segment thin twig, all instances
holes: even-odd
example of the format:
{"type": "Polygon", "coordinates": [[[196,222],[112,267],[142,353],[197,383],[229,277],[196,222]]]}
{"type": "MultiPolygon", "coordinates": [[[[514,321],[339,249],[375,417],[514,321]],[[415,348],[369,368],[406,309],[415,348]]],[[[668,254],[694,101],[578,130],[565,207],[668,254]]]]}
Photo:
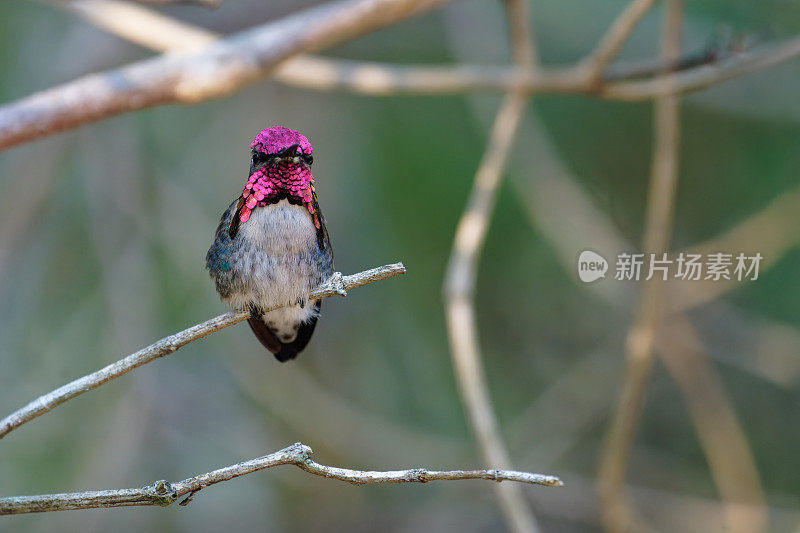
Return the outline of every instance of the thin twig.
{"type": "MultiPolygon", "coordinates": [[[[758,250],[764,257],[760,268],[762,272],[779,262],[787,252],[800,244],[800,212],[797,208],[800,203],[800,188],[795,187],[781,195],[760,210],[726,231],[721,235],[690,247],[687,251],[691,253],[708,254],[723,250],[758,250]]],[[[666,312],[687,311],[717,299],[741,286],[737,281],[722,280],[715,282],[709,280],[693,281],[669,280],[667,286],[668,299],[666,312]]]]}
{"type": "Polygon", "coordinates": [[[650,79],[655,76],[683,71],[693,68],[714,63],[732,57],[743,50],[734,47],[731,43],[708,47],[691,52],[683,53],[673,60],[666,60],[660,57],[656,58],[614,62],[605,69],[602,75],[603,82],[650,79]]]}
{"type": "MultiPolygon", "coordinates": [[[[632,516],[630,506],[623,492],[629,454],[633,444],[637,423],[643,408],[645,393],[653,365],[655,340],[661,318],[664,281],[657,275],[645,282],[637,307],[635,318],[628,335],[626,348],[627,364],[616,413],[613,418],[599,472],[599,481],[603,503],[603,522],[610,532],[630,531],[632,516]]],[[[680,136],[680,102],[676,95],[660,97],[655,104],[654,149],[643,249],[645,253],[663,253],[667,251],[671,239],[675,192],[677,186],[680,136]]],[[[671,61],[680,56],[683,19],[683,0],[668,0],[662,43],[662,60],[671,61]]]]}
{"type": "MultiPolygon", "coordinates": [[[[0,421],[0,438],[28,422],[73,398],[98,387],[140,366],[170,354],[189,343],[247,319],[250,315],[249,311],[233,311],[221,315],[164,338],[141,350],[103,368],[73,381],[38,398],[0,421]]],[[[402,263],[395,263],[347,276],[336,273],[319,287],[311,291],[309,300],[326,298],[335,295],[345,296],[348,290],[402,274],[406,272],[402,263]]],[[[279,305],[264,311],[276,310],[286,305],[279,305]]]]}
{"type": "MultiPolygon", "coordinates": [[[[481,356],[474,307],[474,293],[477,265],[483,245],[503,173],[518,127],[528,103],[528,95],[513,91],[504,100],[493,124],[486,150],[476,175],[468,204],[459,222],[445,280],[445,304],[452,359],[462,401],[486,463],[509,469],[511,462],[494,413],[481,356]]],[[[535,61],[525,0],[509,0],[507,4],[514,61],[520,69],[532,69],[535,61]]],[[[538,532],[538,525],[522,494],[511,485],[498,488],[502,511],[510,528],[518,532],[538,532]]]]}
{"type": "MultiPolygon", "coordinates": [[[[204,47],[221,38],[221,34],[190,24],[157,11],[128,1],[114,0],[58,0],[56,4],[78,15],[86,21],[107,32],[146,48],[164,53],[196,50],[204,47]]],[[[53,0],[44,0],[51,4],[53,0]]]]}
{"type": "Polygon", "coordinates": [[[509,31],[511,44],[512,64],[524,72],[530,72],[540,67],[540,60],[537,43],[533,36],[533,31],[530,22],[530,11],[526,0],[506,0],[505,5],[507,22],[509,26],[509,31]]]}
{"type": "MultiPolygon", "coordinates": [[[[161,6],[184,5],[198,6],[216,10],[222,4],[221,0],[128,0],[129,2],[154,6],[161,6]]],[[[50,3],[61,4],[72,4],[83,3],[83,0],[39,0],[42,1],[46,1],[50,3]]],[[[86,3],[92,2],[96,3],[113,2],[116,0],[87,0],[86,3]]]]}
{"type": "Polygon", "coordinates": [[[275,79],[283,83],[311,90],[326,91],[343,91],[372,96],[411,95],[433,95],[506,92],[517,89],[530,95],[541,94],[584,94],[610,100],[637,102],[675,94],[688,94],[777,65],[800,55],[800,36],[780,42],[720,58],[710,55],[701,61],[693,57],[678,61],[625,65],[612,69],[599,81],[588,83],[582,69],[571,66],[543,68],[527,73],[515,67],[507,66],[467,64],[435,66],[411,66],[386,63],[327,59],[315,56],[300,56],[281,64],[275,73],[275,79]],[[643,66],[655,74],[650,78],[629,80],[642,76],[643,66]],[[658,74],[677,70],[677,74],[658,74]]]}
{"type": "Polygon", "coordinates": [[[361,471],[323,465],[311,460],[312,448],[301,443],[295,444],[277,452],[216,470],[173,483],[161,480],[142,488],[12,497],[0,498],[0,515],[81,509],[133,506],[168,506],[183,496],[187,496],[179,505],[187,505],[196,493],[209,486],[251,473],[281,465],[294,465],[307,472],[319,476],[342,481],[357,485],[381,483],[426,483],[431,481],[448,480],[484,479],[498,482],[511,481],[559,488],[564,485],[558,477],[554,476],[507,470],[466,470],[438,471],[419,468],[395,471],[361,471]]]}
{"type": "Polygon", "coordinates": [[[614,21],[592,53],[581,63],[590,82],[597,82],[601,78],[603,71],[618,54],[642,18],[654,4],[656,0],[633,0],[626,8],[614,21]]]}
{"type": "Polygon", "coordinates": [[[159,6],[176,5],[195,5],[211,9],[215,9],[221,6],[221,0],[132,0],[139,3],[159,6]]]}
{"type": "Polygon", "coordinates": [[[767,530],[767,514],[765,497],[754,458],[745,434],[738,420],[731,402],[703,347],[697,332],[685,315],[680,314],[664,323],[656,343],[656,349],[661,360],[680,390],[709,466],[710,472],[723,503],[725,519],[725,530],[734,533],[757,533],[767,530]]]}
{"type": "Polygon", "coordinates": [[[800,55],[800,37],[793,37],[782,42],[760,47],[749,52],[738,53],[726,59],[686,70],[679,75],[668,74],[641,81],[628,81],[608,84],[601,89],[602,96],[615,100],[636,101],[677,94],[685,94],[702,90],[714,85],[768,68],[800,55]]]}

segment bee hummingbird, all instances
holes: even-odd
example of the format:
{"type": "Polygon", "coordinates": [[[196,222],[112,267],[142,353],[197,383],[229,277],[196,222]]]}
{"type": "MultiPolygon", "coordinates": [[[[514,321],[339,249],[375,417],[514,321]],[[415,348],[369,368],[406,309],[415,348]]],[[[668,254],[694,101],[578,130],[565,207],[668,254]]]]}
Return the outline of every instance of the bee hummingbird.
{"type": "Polygon", "coordinates": [[[321,300],[307,301],[310,292],[333,274],[333,256],[328,234],[313,185],[314,179],[309,168],[313,161],[313,149],[307,138],[298,132],[284,127],[271,127],[260,132],[251,143],[251,161],[248,179],[241,195],[231,203],[222,216],[212,244],[207,253],[206,264],[220,297],[234,309],[250,310],[249,325],[260,342],[282,362],[293,359],[309,342],[320,313],[321,300]],[[271,311],[263,311],[277,305],[287,306],[271,311]]]}

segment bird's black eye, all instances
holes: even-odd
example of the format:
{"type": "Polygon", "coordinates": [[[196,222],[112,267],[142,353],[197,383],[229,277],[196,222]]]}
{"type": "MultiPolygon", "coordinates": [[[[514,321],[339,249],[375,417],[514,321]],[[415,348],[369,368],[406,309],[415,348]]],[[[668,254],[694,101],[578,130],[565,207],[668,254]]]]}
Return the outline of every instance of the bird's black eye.
{"type": "Polygon", "coordinates": [[[262,162],[266,159],[265,155],[257,151],[254,151],[252,155],[252,164],[254,165],[258,164],[262,162]]]}
{"type": "Polygon", "coordinates": [[[311,155],[304,155],[303,157],[307,165],[309,165],[313,164],[313,156],[311,155]]]}

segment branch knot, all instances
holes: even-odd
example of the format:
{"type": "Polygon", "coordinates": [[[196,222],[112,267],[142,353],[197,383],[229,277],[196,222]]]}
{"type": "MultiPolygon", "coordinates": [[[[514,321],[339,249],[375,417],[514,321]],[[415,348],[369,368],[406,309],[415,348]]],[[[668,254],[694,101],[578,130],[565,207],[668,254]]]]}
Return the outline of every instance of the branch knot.
{"type": "Polygon", "coordinates": [[[344,297],[347,296],[347,291],[343,281],[343,277],[341,272],[334,272],[330,279],[331,289],[337,294],[344,297]]]}
{"type": "Polygon", "coordinates": [[[144,487],[143,490],[145,493],[153,498],[155,504],[162,506],[167,506],[173,503],[177,500],[178,496],[177,492],[169,481],[165,480],[160,480],[150,485],[144,487]]]}
{"type": "Polygon", "coordinates": [[[409,481],[414,481],[422,483],[426,483],[431,480],[428,474],[428,470],[423,468],[409,469],[408,478],[409,481]]]}
{"type": "Polygon", "coordinates": [[[300,442],[297,442],[281,451],[285,452],[292,460],[292,463],[297,464],[306,464],[310,459],[310,455],[314,453],[311,447],[300,442]]]}

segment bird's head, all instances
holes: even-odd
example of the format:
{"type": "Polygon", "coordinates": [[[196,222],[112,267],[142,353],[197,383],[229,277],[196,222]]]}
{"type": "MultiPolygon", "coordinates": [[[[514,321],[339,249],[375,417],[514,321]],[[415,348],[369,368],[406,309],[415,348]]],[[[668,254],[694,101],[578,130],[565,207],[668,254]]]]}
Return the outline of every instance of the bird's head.
{"type": "Polygon", "coordinates": [[[309,168],[313,161],[313,148],[306,137],[298,132],[284,127],[271,127],[260,132],[251,143],[251,162],[249,176],[238,205],[236,216],[239,222],[247,222],[254,208],[266,206],[286,198],[290,203],[306,206],[311,214],[315,216],[314,179],[309,168]]]}

